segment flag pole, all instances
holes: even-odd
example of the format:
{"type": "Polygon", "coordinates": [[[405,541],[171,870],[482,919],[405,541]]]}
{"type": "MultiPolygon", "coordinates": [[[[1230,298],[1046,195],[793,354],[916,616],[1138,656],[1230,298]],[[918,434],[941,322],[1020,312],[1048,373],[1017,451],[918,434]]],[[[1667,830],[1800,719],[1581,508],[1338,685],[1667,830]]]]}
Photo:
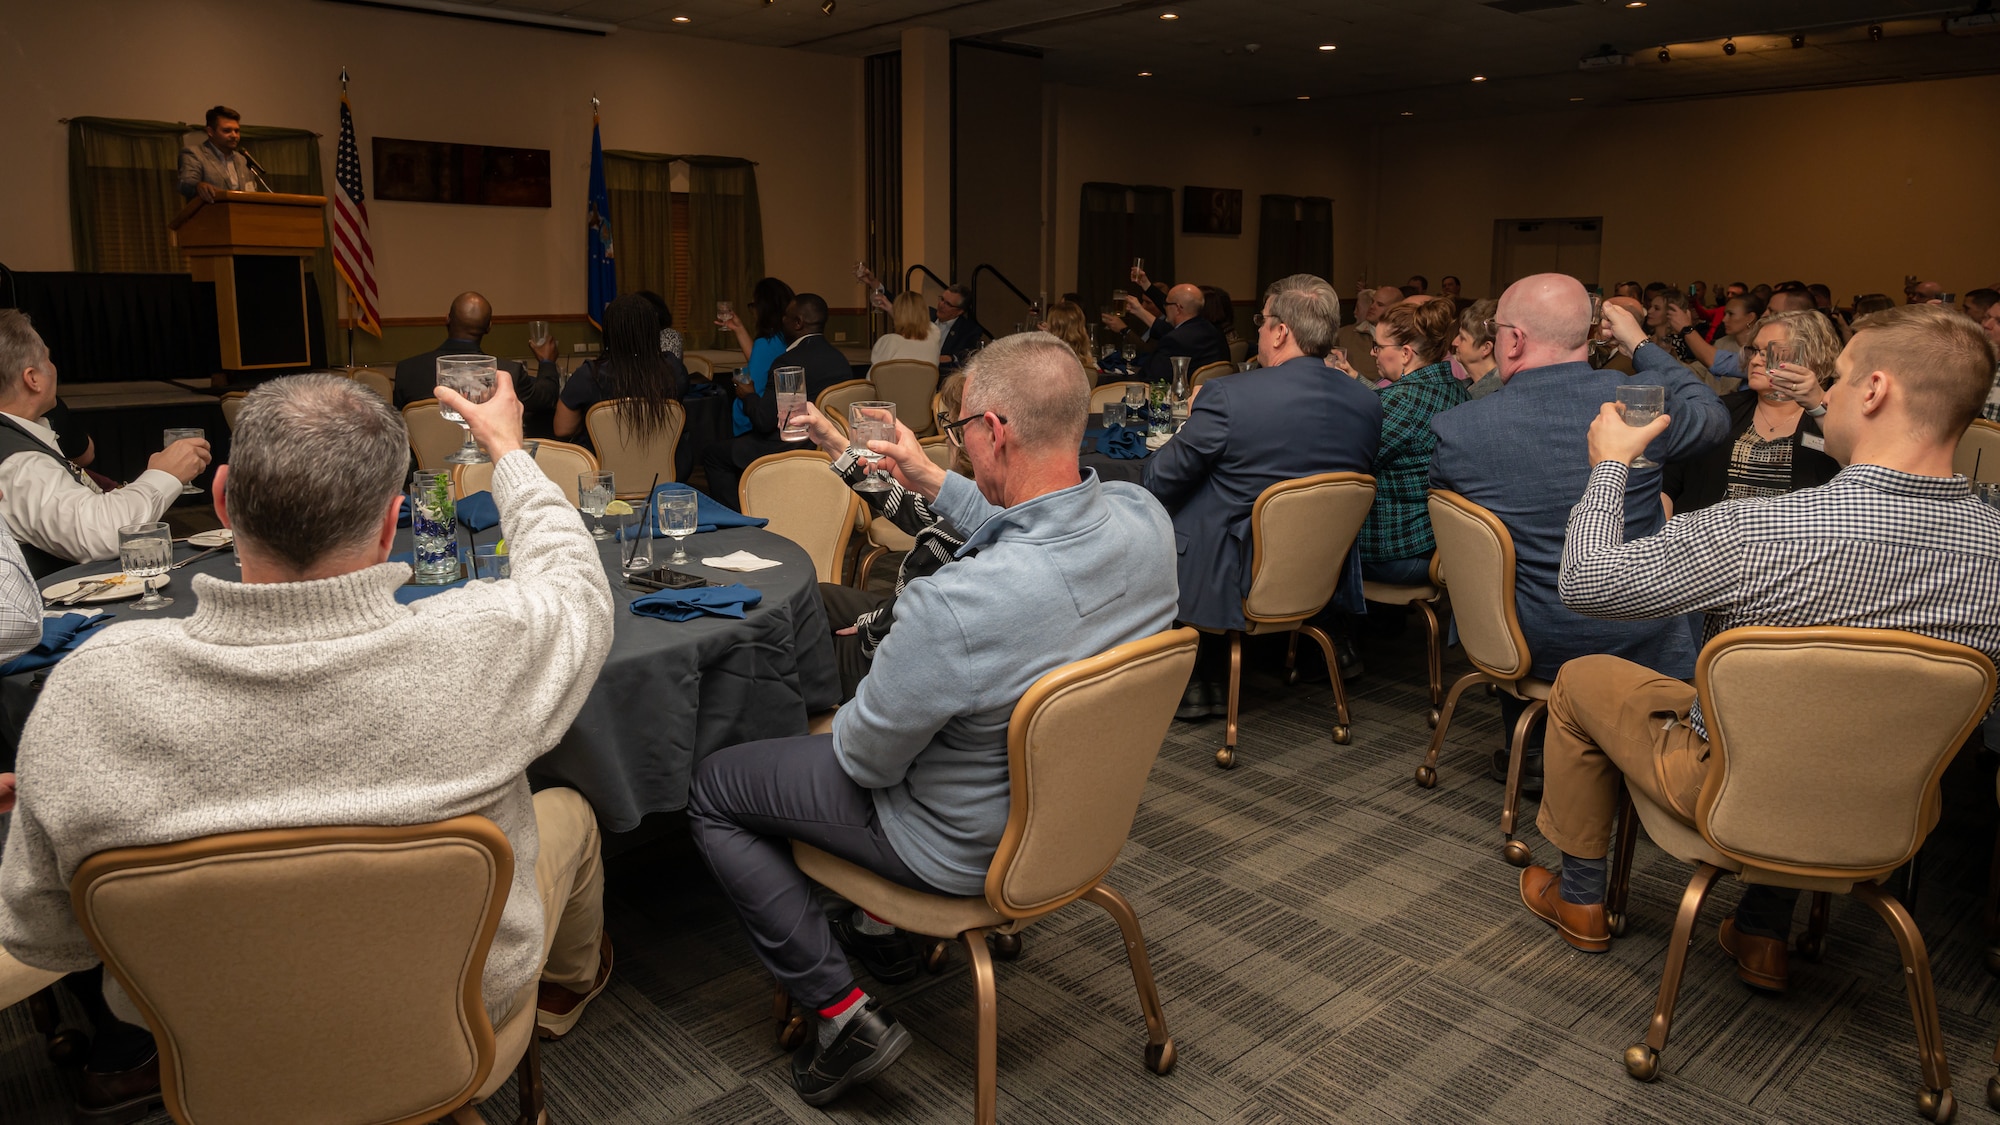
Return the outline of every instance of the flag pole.
{"type": "MultiPolygon", "coordinates": [[[[349,295],[345,303],[349,305],[347,332],[347,367],[351,372],[354,367],[354,349],[355,315],[352,307],[355,303],[351,285],[345,287],[349,289],[349,295]]],[[[347,68],[343,66],[340,72],[341,91],[344,100],[348,92],[349,77],[347,68]]]]}

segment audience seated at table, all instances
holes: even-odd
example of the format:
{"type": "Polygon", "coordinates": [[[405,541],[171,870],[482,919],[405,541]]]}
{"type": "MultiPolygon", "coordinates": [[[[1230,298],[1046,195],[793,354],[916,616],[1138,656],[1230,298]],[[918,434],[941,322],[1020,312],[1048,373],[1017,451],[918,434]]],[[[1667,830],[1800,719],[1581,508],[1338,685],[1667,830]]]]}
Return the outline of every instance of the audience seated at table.
{"type": "MultiPolygon", "coordinates": [[[[735,383],[749,383],[755,393],[761,394],[767,385],[769,372],[776,357],[784,352],[788,341],[784,333],[783,318],[795,295],[791,287],[776,277],[764,277],[753,285],[751,306],[754,337],[733,310],[717,317],[715,323],[733,334],[746,360],[735,376],[735,383]]],[[[732,436],[741,436],[751,431],[751,423],[742,397],[731,403],[732,436]]]]}
{"type": "Polygon", "coordinates": [[[1468,399],[1479,399],[1501,388],[1504,382],[1497,373],[1498,363],[1494,355],[1493,322],[1498,302],[1488,298],[1469,303],[1460,314],[1459,326],[1452,345],[1453,355],[1466,373],[1468,399]]]}
{"type": "Polygon", "coordinates": [[[688,378],[679,358],[659,348],[659,323],[654,305],[638,293],[613,299],[603,312],[603,340],[600,354],[577,368],[562,387],[555,414],[554,437],[595,449],[586,425],[586,415],[597,402],[623,400],[626,404],[619,412],[620,423],[632,437],[643,440],[660,431],[668,423],[668,404],[677,402],[687,390],[688,378]]]}
{"type": "MultiPolygon", "coordinates": [[[[1593,370],[1586,361],[1591,302],[1581,284],[1564,274],[1541,274],[1518,281],[1500,297],[1494,331],[1503,390],[1436,415],[1430,422],[1439,439],[1431,460],[1431,487],[1454,491],[1492,511],[1510,531],[1516,553],[1516,602],[1536,677],[1552,681],[1566,660],[1604,652],[1635,660],[1674,676],[1691,676],[1695,652],[1685,623],[1664,621],[1613,621],[1585,618],[1562,606],[1556,582],[1570,508],[1582,494],[1589,468],[1582,454],[1591,420],[1627,378],[1614,372],[1593,370]]],[[[1606,303],[1602,318],[1633,353],[1640,380],[1663,386],[1670,425],[1649,456],[1665,463],[1702,453],[1727,439],[1728,413],[1716,396],[1685,367],[1650,342],[1625,309],[1606,303]]],[[[1659,468],[1634,471],[1626,483],[1626,534],[1634,538],[1650,534],[1663,523],[1659,468]]],[[[1525,705],[1502,692],[1503,733],[1510,730],[1525,705]]],[[[1533,754],[1523,767],[1531,789],[1539,786],[1540,757],[1533,754]]],[[[1496,770],[1504,772],[1506,753],[1496,755],[1496,770]]]]}
{"type": "Polygon", "coordinates": [[[1342,328],[1334,341],[1334,346],[1343,350],[1351,372],[1372,387],[1379,377],[1373,351],[1374,343],[1373,326],[1388,309],[1401,302],[1404,295],[1399,287],[1383,286],[1375,289],[1363,289],[1357,292],[1355,303],[1355,322],[1342,328]]]}
{"type": "Polygon", "coordinates": [[[1365,578],[1387,584],[1426,585],[1434,543],[1427,506],[1430,456],[1437,439],[1429,424],[1434,415],[1468,400],[1467,387],[1452,374],[1446,347],[1457,333],[1459,319],[1453,301],[1436,299],[1422,304],[1401,304],[1391,308],[1374,327],[1377,367],[1390,384],[1380,391],[1381,438],[1371,471],[1377,483],[1374,504],[1356,539],[1355,549],[1365,578]]]}
{"type": "Polygon", "coordinates": [[[843,945],[879,983],[896,983],[922,971],[909,939],[855,909],[843,910],[829,923],[810,881],[793,862],[788,840],[801,840],[913,889],[933,894],[979,895],[1009,811],[1008,721],[1014,707],[1035,679],[1060,666],[1170,628],[1174,613],[1173,532],[1164,510],[1141,489],[1078,470],[1077,454],[1089,406],[1089,387],[1067,344],[1039,331],[995,340],[968,365],[962,419],[953,423],[977,472],[973,479],[937,468],[905,425],[895,443],[875,442],[900,481],[967,537],[957,559],[907,586],[895,604],[898,626],[881,644],[853,702],[838,711],[831,734],[747,743],[708,755],[696,769],[689,800],[690,831],[750,933],[754,951],[795,1001],[819,1014],[817,1030],[791,1060],[792,1083],[807,1104],[822,1105],[894,1061],[911,1043],[910,1033],[857,984],[843,945]]]}
{"type": "MultiPolygon", "coordinates": [[[[1993,382],[1981,411],[1982,416],[1989,421],[2000,422],[2000,366],[1996,366],[1993,382]]],[[[2000,300],[1988,306],[1980,321],[1981,326],[1991,342],[2000,349],[2000,300]]]]}
{"type": "Polygon", "coordinates": [[[1093,352],[1088,320],[1082,308],[1077,304],[1066,299],[1052,305],[1046,318],[1038,327],[1062,340],[1075,353],[1084,372],[1094,385],[1100,381],[1102,372],[1093,352]]]}
{"type": "Polygon", "coordinates": [[[1223,337],[1226,353],[1229,346],[1238,342],[1239,336],[1235,323],[1233,301],[1227,292],[1217,286],[1203,285],[1204,302],[1202,316],[1212,324],[1223,337]]]}
{"type": "MultiPolygon", "coordinates": [[[[1629,376],[1637,374],[1631,354],[1612,333],[1609,323],[1601,318],[1593,329],[1589,343],[1588,360],[1593,368],[1629,376]]],[[[1645,308],[1637,299],[1620,296],[1604,299],[1603,304],[1621,307],[1638,323],[1644,320],[1645,308]]]]}
{"type": "Polygon", "coordinates": [[[891,306],[892,329],[877,339],[871,350],[870,364],[893,360],[915,360],[933,363],[939,362],[945,330],[932,320],[920,293],[908,291],[898,295],[891,306]]]}
{"type": "MultiPolygon", "coordinates": [[[[738,484],[744,470],[759,457],[804,446],[804,441],[786,442],[780,434],[782,422],[778,415],[776,382],[768,378],[760,391],[740,373],[734,385],[737,403],[751,424],[749,430],[728,442],[709,445],[701,454],[710,496],[733,509],[740,508],[738,484]]],[[[823,336],[829,307],[818,294],[806,293],[796,295],[784,309],[781,326],[787,346],[771,358],[770,370],[793,366],[804,368],[805,401],[813,403],[826,388],[853,378],[851,362],[823,336]]]]}
{"type": "MultiPolygon", "coordinates": [[[[941,291],[930,314],[941,332],[938,359],[943,366],[960,364],[987,339],[987,333],[972,314],[971,306],[973,297],[970,287],[963,284],[951,284],[941,291]]],[[[860,280],[869,289],[871,304],[893,315],[894,303],[901,296],[891,292],[872,270],[864,266],[859,271],[860,280]]]]}
{"type": "MultiPolygon", "coordinates": [[[[1638,429],[1624,424],[1612,406],[1602,407],[1588,434],[1589,485],[1569,517],[1559,585],[1565,606],[1596,619],[1659,620],[1705,611],[1707,637],[1738,626],[1841,626],[1908,630],[1973,647],[2000,661],[2000,514],[1979,501],[1952,468],[1954,448],[1984,399],[1997,351],[1975,326],[1955,310],[1916,304],[1863,318],[1838,362],[1822,421],[1827,453],[1845,466],[1829,484],[1780,496],[1723,502],[1674,520],[1658,533],[1635,537],[1628,513],[1628,463],[1679,420],[1663,417],[1638,429]]],[[[1537,825],[1563,853],[1560,874],[1532,866],[1519,876],[1522,901],[1578,950],[1604,953],[1611,941],[1604,909],[1606,854],[1621,781],[1692,826],[1710,752],[1695,690],[1675,673],[1613,655],[1592,655],[1568,662],[1550,692],[1545,788],[1537,825]]],[[[1772,992],[1786,988],[1788,938],[1798,891],[1752,884],[1717,936],[1747,984],[1772,992]]],[[[1774,699],[1782,701],[1786,685],[1773,684],[1774,699]]]]}
{"type": "Polygon", "coordinates": [[[57,402],[58,371],[26,313],[0,309],[0,513],[36,578],[81,563],[118,558],[118,528],[158,520],[180,496],[182,486],[204,471],[212,456],[206,439],[180,439],[148,459],[148,469],[128,485],[108,492],[59,450],[60,438],[45,419],[57,402]]]}
{"type": "MultiPolygon", "coordinates": [[[[494,458],[493,492],[512,559],[512,581],[472,584],[404,606],[393,597],[412,570],[390,559],[409,448],[402,417],[360,384],[329,374],[272,380],[249,393],[236,424],[231,463],[215,475],[216,511],[235,533],[243,581],[196,576],[192,616],[108,625],[51,671],[20,740],[20,796],[0,869],[0,944],[11,958],[44,970],[76,972],[97,964],[70,904],[70,880],[83,860],[102,850],[253,829],[325,825],[409,825],[472,813],[490,818],[508,836],[515,853],[513,884],[484,968],[482,995],[496,1026],[538,985],[536,1023],[545,1037],[565,1034],[608,979],[596,823],[589,807],[573,789],[531,794],[523,770],[562,736],[587,695],[610,645],[613,606],[599,555],[574,508],[522,451],[521,407],[506,379],[485,405],[439,390],[494,458]]],[[[105,1037],[125,1055],[111,1062],[96,1056],[83,1081],[82,1107],[103,1111],[108,1090],[127,1099],[158,1061],[143,1034],[105,1037]]]]}
{"type": "Polygon", "coordinates": [[[685,369],[684,342],[681,333],[674,326],[674,314],[672,308],[662,296],[650,290],[641,290],[635,295],[645,300],[655,311],[660,326],[659,339],[659,350],[664,354],[668,354],[685,369]]]}
{"type": "MultiPolygon", "coordinates": [[[[942,518],[923,497],[892,480],[887,491],[858,491],[876,519],[885,519],[914,538],[914,545],[901,558],[893,592],[885,595],[854,586],[821,582],[818,588],[833,636],[840,676],[843,701],[852,699],[862,678],[867,674],[876,650],[893,626],[895,600],[912,581],[930,574],[951,561],[965,541],[964,535],[942,518]]],[[[830,468],[853,487],[867,475],[860,466],[846,433],[809,404],[807,425],[814,444],[835,458],[830,468]]],[[[939,385],[940,427],[959,417],[965,374],[955,372],[939,385]]],[[[969,478],[975,474],[962,446],[963,429],[945,429],[944,436],[953,452],[953,470],[969,478]]]]}
{"type": "MultiPolygon", "coordinates": [[[[397,363],[394,386],[394,405],[399,409],[414,401],[432,398],[437,381],[436,360],[441,356],[483,354],[483,340],[490,330],[494,310],[481,294],[469,291],[456,296],[447,312],[447,339],[436,348],[397,363]]],[[[524,404],[524,428],[530,437],[551,437],[561,380],[555,360],[559,345],[553,336],[539,345],[530,343],[537,359],[537,371],[531,378],[520,361],[502,360],[499,366],[512,375],[517,398],[524,404]]]]}
{"type": "MultiPolygon", "coordinates": [[[[1179,620],[1212,631],[1243,628],[1242,599],[1249,586],[1250,514],[1257,497],[1273,483],[1328,472],[1371,472],[1384,419],[1381,401],[1373,390],[1327,367],[1324,359],[1340,326],[1339,297],[1325,280],[1300,273],[1272,283],[1257,317],[1259,369],[1204,384],[1181,430],[1147,461],[1143,485],[1172,513],[1177,557],[1179,620]]],[[[1177,715],[1188,720],[1223,713],[1226,707],[1227,644],[1205,633],[1197,666],[1177,715]]]]}
{"type": "Polygon", "coordinates": [[[1666,465],[1662,485],[1675,513],[1694,512],[1723,500],[1779,495],[1824,484],[1838,473],[1841,466],[1827,454],[1819,419],[1825,414],[1823,384],[1835,378],[1835,361],[1842,348],[1827,320],[1815,311],[1766,314],[1743,351],[1747,386],[1721,397],[1731,419],[1728,440],[1701,454],[1666,465]],[[1769,364],[1768,351],[1775,344],[1795,347],[1797,360],[1778,370],[1769,364]]]}
{"type": "Polygon", "coordinates": [[[1147,339],[1154,341],[1155,347],[1133,378],[1153,384],[1173,377],[1172,360],[1175,356],[1188,358],[1189,373],[1211,363],[1229,361],[1228,344],[1216,324],[1203,315],[1206,299],[1200,286],[1183,283],[1169,289],[1163,317],[1148,313],[1136,296],[1127,295],[1127,316],[1145,325],[1147,339]]]}

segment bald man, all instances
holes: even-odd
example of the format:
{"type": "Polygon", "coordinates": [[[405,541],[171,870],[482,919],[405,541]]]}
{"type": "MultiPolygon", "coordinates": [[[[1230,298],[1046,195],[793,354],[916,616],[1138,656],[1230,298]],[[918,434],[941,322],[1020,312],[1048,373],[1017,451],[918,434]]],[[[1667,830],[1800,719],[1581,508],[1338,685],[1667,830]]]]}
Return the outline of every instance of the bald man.
{"type": "MultiPolygon", "coordinates": [[[[493,316],[491,304],[480,293],[469,291],[456,296],[447,312],[447,341],[431,351],[402,360],[397,364],[394,388],[395,406],[400,409],[413,401],[432,398],[437,384],[436,361],[440,356],[482,354],[483,340],[490,330],[493,316]]],[[[533,438],[553,438],[553,416],[560,390],[560,377],[555,361],[558,346],[553,337],[539,345],[530,344],[538,361],[536,374],[530,378],[521,362],[509,360],[499,364],[514,377],[516,395],[523,404],[526,436],[533,438]]]]}
{"type": "MultiPolygon", "coordinates": [[[[1494,320],[1494,352],[1504,389],[1433,416],[1431,427],[1438,437],[1429,472],[1432,487],[1454,491],[1493,511],[1512,533],[1517,561],[1516,600],[1535,678],[1552,681],[1566,660],[1593,654],[1615,654],[1677,677],[1692,676],[1695,648],[1684,620],[1620,621],[1584,617],[1564,607],[1556,586],[1570,509],[1582,497],[1590,470],[1585,437],[1602,404],[1613,401],[1616,389],[1629,382],[1662,385],[1671,425],[1647,450],[1654,462],[1683,459],[1727,441],[1731,418],[1721,401],[1687,368],[1646,338],[1645,330],[1622,302],[1605,304],[1602,318],[1633,360],[1637,379],[1591,368],[1586,358],[1592,306],[1582,284],[1567,275],[1542,274],[1519,280],[1501,296],[1494,320]]],[[[1626,538],[1649,536],[1662,526],[1661,469],[1633,469],[1626,483],[1626,538]]],[[[1538,780],[1540,762],[1534,759],[1525,775],[1538,780]]],[[[1508,715],[1513,698],[1503,694],[1503,717],[1508,715]]]]}
{"type": "Polygon", "coordinates": [[[1156,342],[1155,350],[1148,356],[1136,377],[1150,383],[1172,378],[1172,356],[1188,356],[1190,374],[1207,364],[1229,361],[1228,344],[1218,327],[1202,315],[1206,297],[1198,285],[1183,283],[1170,288],[1162,317],[1152,318],[1133,297],[1127,299],[1133,316],[1147,323],[1149,337],[1156,342]]]}

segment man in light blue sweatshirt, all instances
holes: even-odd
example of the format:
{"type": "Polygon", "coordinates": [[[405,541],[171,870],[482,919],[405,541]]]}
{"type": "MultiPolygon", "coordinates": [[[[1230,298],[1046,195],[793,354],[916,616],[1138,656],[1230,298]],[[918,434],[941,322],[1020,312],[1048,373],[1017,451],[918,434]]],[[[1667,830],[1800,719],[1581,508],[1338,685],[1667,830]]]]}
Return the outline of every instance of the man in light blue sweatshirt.
{"type": "Polygon", "coordinates": [[[919,971],[908,939],[856,909],[828,920],[791,856],[789,840],[803,841],[921,892],[978,896],[1010,811],[1007,729],[1012,710],[1034,680],[1058,667],[1171,628],[1178,601],[1172,526],[1163,507],[1141,488],[1079,472],[1078,451],[1089,408],[1089,384],[1068,346],[1044,332],[996,340],[967,369],[963,417],[948,427],[965,446],[978,482],[937,469],[905,426],[895,443],[872,442],[898,478],[966,539],[953,562],[905,587],[894,608],[896,621],[852,703],[839,711],[832,734],[762,741],[723,749],[699,764],[690,793],[691,832],[719,882],[742,916],[758,956],[796,1001],[820,1013],[819,1034],[793,1057],[793,1083],[807,1104],[822,1105],[886,1068],[909,1044],[909,1033],[856,986],[842,946],[856,953],[876,978],[892,984],[919,971]]]}

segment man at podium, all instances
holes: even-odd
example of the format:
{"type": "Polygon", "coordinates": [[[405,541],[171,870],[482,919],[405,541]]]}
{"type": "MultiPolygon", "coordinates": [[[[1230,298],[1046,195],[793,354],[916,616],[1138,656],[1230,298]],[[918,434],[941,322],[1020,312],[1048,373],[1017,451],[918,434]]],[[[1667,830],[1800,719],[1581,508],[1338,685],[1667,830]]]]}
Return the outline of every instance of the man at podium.
{"type": "Polygon", "coordinates": [[[214,202],[219,192],[265,190],[253,175],[247,154],[240,150],[241,129],[239,112],[219,104],[206,112],[206,141],[197,148],[183,148],[179,155],[178,190],[182,198],[192,199],[198,196],[206,202],[214,202]]]}

